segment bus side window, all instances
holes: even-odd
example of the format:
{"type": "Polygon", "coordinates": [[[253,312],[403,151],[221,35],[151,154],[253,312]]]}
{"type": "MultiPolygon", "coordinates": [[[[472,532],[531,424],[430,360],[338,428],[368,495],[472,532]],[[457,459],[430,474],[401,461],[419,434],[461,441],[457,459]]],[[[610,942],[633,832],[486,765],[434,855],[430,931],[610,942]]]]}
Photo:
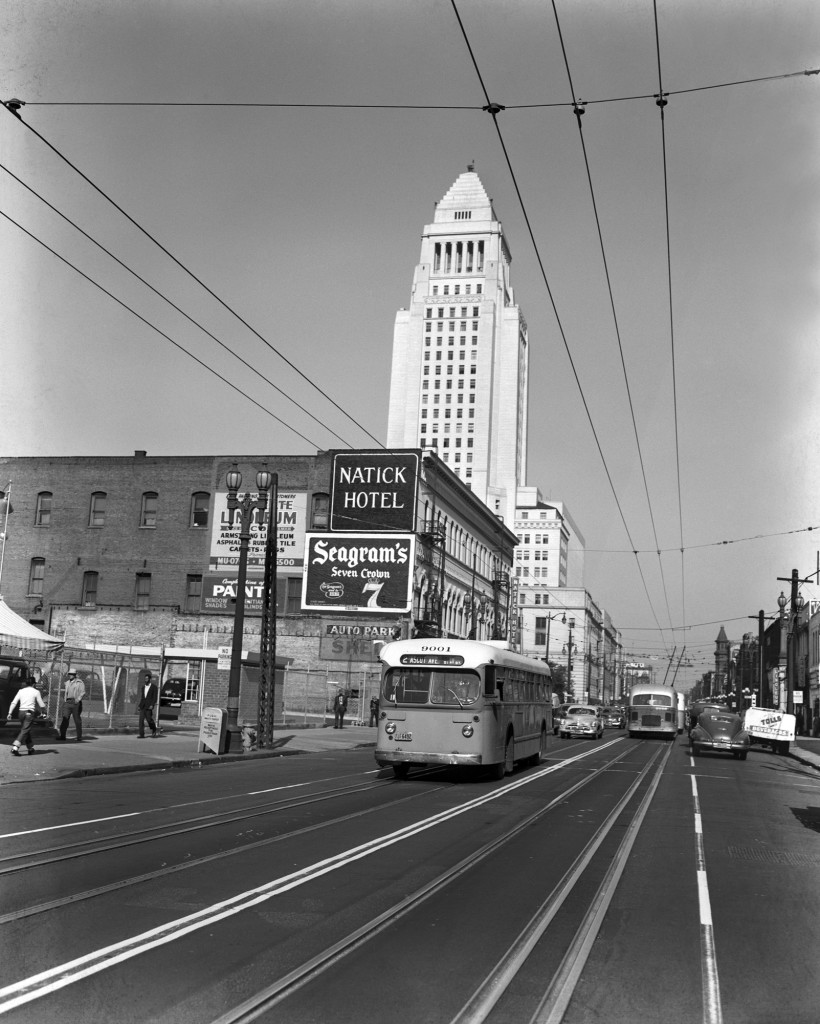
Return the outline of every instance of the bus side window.
{"type": "Polygon", "coordinates": [[[496,682],[496,671],[495,666],[485,666],[484,679],[484,695],[490,697],[495,696],[496,682]]]}

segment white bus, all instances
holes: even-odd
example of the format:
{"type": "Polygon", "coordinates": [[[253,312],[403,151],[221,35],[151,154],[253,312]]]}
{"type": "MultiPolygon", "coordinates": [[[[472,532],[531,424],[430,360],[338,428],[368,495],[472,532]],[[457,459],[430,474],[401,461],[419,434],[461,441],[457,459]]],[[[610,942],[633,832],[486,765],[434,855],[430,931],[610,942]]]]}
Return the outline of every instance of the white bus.
{"type": "Polygon", "coordinates": [[[651,735],[667,738],[675,738],[683,729],[683,722],[679,720],[677,693],[674,688],[657,684],[648,683],[636,685],[630,688],[629,704],[627,716],[627,728],[630,737],[639,737],[651,735]]]}
{"type": "Polygon", "coordinates": [[[550,669],[546,663],[511,652],[503,642],[422,638],[386,644],[379,653],[383,666],[375,757],[380,766],[391,766],[397,778],[405,778],[411,765],[452,765],[492,767],[495,779],[511,773],[515,762],[525,760],[537,765],[545,753],[548,732],[552,726],[552,693],[550,669]]]}

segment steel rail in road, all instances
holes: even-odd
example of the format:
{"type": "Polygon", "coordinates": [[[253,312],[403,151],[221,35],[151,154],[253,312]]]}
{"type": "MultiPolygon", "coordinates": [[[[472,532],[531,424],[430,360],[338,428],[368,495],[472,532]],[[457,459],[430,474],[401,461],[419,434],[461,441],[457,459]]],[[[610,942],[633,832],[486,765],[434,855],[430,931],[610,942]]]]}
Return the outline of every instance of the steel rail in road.
{"type": "MultiPolygon", "coordinates": [[[[248,1000],[214,1020],[211,1024],[249,1024],[284,1000],[292,993],[310,982],[331,966],[395,923],[412,910],[435,895],[501,847],[505,845],[574,794],[586,787],[625,758],[634,748],[630,746],[564,790],[541,808],[438,875],[428,883],[294,970],[261,990],[248,1000]]],[[[495,792],[502,793],[519,787],[576,762],[603,748],[596,747],[588,751],[509,783],[495,792]]],[[[484,803],[485,798],[470,803],[484,803]]]]}

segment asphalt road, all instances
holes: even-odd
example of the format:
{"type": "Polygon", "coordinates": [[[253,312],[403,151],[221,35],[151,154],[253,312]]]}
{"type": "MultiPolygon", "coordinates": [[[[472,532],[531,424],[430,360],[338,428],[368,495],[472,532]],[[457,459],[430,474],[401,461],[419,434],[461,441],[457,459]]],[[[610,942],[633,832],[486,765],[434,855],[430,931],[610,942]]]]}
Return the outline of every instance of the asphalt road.
{"type": "Polygon", "coordinates": [[[419,1024],[554,1022],[757,1024],[817,1024],[820,989],[815,969],[820,895],[820,772],[788,758],[755,748],[744,763],[719,755],[691,759],[684,736],[673,743],[631,740],[610,729],[601,742],[551,740],[543,764],[520,768],[502,782],[454,770],[417,771],[401,783],[375,765],[372,750],[344,750],[186,770],[96,776],[0,789],[3,958],[0,1009],[8,1021],[198,1024],[244,1020],[365,1024],[393,1019],[419,1024]]]}

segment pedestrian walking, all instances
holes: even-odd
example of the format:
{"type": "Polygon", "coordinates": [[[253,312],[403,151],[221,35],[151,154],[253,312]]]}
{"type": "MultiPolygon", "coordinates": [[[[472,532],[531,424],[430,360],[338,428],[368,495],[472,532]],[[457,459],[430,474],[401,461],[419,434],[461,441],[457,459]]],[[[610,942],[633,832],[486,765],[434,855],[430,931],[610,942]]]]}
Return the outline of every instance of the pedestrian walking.
{"type": "Polygon", "coordinates": [[[370,714],[369,725],[374,726],[378,724],[379,706],[379,699],[375,696],[370,699],[370,714]]]}
{"type": "Polygon", "coordinates": [[[153,682],[151,673],[147,669],[140,673],[140,684],[138,708],[139,715],[138,726],[138,738],[145,738],[145,724],[147,723],[154,738],[158,735],[158,730],[153,717],[153,710],[156,704],[158,694],[157,685],[153,682]]]}
{"type": "Polygon", "coordinates": [[[73,719],[75,727],[77,743],[82,741],[82,701],[85,695],[85,683],[77,677],[75,669],[69,669],[66,679],[61,721],[58,738],[62,741],[66,741],[69,722],[73,719]]]}
{"type": "Polygon", "coordinates": [[[19,708],[19,717],[22,722],[21,728],[10,750],[13,756],[20,756],[20,746],[25,743],[29,755],[34,754],[34,746],[31,734],[31,727],[35,718],[45,711],[45,706],[39,691],[35,686],[29,684],[18,690],[10,705],[8,715],[10,721],[14,716],[15,710],[19,708]]]}
{"type": "Polygon", "coordinates": [[[334,712],[334,728],[343,728],[343,722],[347,707],[348,702],[346,693],[340,690],[336,695],[333,706],[334,712]]]}

